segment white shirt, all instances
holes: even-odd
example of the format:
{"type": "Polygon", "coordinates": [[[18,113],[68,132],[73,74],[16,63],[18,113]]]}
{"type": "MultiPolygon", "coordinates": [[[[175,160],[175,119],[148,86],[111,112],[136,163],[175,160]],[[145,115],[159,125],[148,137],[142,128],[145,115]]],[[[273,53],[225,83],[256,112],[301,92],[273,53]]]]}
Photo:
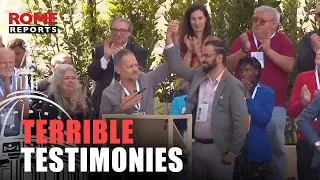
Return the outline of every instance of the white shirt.
{"type": "MultiPolygon", "coordinates": [[[[100,60],[101,64],[101,68],[104,70],[107,68],[110,61],[110,59],[106,60],[103,55],[102,58],[100,60]]],[[[114,76],[110,84],[110,85],[114,83],[115,81],[115,79],[114,76]]],[[[114,54],[112,54],[112,58],[114,59],[114,54]]],[[[127,43],[123,46],[126,47],[127,43]]]]}

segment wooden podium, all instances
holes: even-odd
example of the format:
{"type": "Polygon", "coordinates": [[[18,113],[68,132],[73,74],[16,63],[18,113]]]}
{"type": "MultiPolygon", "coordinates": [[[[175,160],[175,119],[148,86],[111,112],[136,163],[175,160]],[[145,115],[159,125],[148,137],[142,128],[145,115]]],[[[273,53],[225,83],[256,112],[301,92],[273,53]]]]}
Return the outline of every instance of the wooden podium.
{"type": "Polygon", "coordinates": [[[129,119],[134,121],[133,126],[134,131],[133,134],[134,141],[135,141],[134,146],[147,147],[165,147],[169,148],[174,147],[178,147],[182,149],[184,153],[188,154],[188,173],[189,179],[192,179],[192,114],[184,115],[141,115],[129,114],[131,115],[123,114],[103,114],[101,119],[110,120],[120,120],[129,119]],[[187,120],[187,138],[185,141],[175,125],[173,120],[177,121],[180,120],[187,120]]]}

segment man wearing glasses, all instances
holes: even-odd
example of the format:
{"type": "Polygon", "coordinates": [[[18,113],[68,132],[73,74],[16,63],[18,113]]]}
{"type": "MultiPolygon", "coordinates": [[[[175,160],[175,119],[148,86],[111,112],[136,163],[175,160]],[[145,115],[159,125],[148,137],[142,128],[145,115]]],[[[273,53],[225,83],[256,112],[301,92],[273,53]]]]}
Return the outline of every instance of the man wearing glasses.
{"type": "Polygon", "coordinates": [[[94,53],[94,58],[93,62],[89,65],[88,69],[88,73],[91,79],[95,81],[96,85],[92,97],[92,104],[94,108],[94,117],[98,119],[100,106],[101,101],[102,91],[111,84],[118,80],[119,76],[115,71],[114,64],[114,55],[122,49],[127,49],[133,52],[137,60],[139,65],[144,69],[146,68],[147,56],[147,50],[129,41],[133,28],[132,24],[127,18],[117,17],[112,20],[111,25],[111,32],[110,39],[105,42],[104,45],[96,46],[94,53]]]}
{"type": "MultiPolygon", "coordinates": [[[[302,39],[302,42],[301,51],[297,59],[297,63],[299,71],[302,72],[313,70],[314,70],[316,65],[314,60],[316,56],[316,53],[315,53],[318,48],[320,48],[320,30],[319,28],[315,30],[306,34],[302,39]]],[[[317,7],[315,9],[315,22],[317,22],[319,27],[320,27],[320,2],[317,7]]]]}
{"type": "Polygon", "coordinates": [[[286,96],[288,84],[288,75],[293,70],[295,63],[295,53],[293,45],[286,35],[281,32],[277,31],[280,20],[280,13],[274,8],[267,6],[260,6],[254,10],[253,23],[252,30],[249,30],[240,35],[231,46],[228,59],[227,60],[227,65],[229,69],[234,71],[236,76],[239,77],[239,72],[236,72],[237,65],[240,59],[248,56],[250,57],[254,57],[260,62],[262,69],[261,82],[275,91],[275,105],[273,111],[271,120],[267,127],[267,130],[270,142],[272,154],[271,173],[272,180],[281,180],[285,179],[285,148],[284,150],[285,140],[284,133],[286,122],[286,111],[285,107],[286,103],[286,96]]]}

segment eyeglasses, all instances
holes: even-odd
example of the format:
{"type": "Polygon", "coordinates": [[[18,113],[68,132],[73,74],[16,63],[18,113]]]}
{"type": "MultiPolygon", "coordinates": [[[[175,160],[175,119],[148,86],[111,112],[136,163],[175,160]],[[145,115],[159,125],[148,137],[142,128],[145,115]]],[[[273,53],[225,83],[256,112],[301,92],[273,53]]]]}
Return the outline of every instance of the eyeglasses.
{"type": "Polygon", "coordinates": [[[116,34],[118,34],[120,31],[121,36],[122,35],[126,34],[129,30],[125,29],[121,29],[111,28],[111,33],[116,34]]]}
{"type": "Polygon", "coordinates": [[[257,24],[259,23],[260,25],[264,25],[268,22],[273,21],[274,20],[265,20],[265,19],[253,16],[252,18],[254,23],[257,24]]]}
{"type": "Polygon", "coordinates": [[[201,57],[207,59],[217,54],[202,54],[201,57]]]}

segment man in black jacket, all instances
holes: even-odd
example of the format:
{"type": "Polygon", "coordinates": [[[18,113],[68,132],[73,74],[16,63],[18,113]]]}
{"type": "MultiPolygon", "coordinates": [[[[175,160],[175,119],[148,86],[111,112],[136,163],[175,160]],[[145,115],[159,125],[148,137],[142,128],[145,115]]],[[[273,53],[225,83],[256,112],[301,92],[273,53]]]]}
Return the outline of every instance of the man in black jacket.
{"type": "MultiPolygon", "coordinates": [[[[302,39],[302,44],[301,51],[298,57],[297,62],[298,68],[300,72],[303,72],[313,70],[315,69],[315,63],[314,58],[315,60],[316,53],[315,53],[317,48],[320,48],[320,29],[317,29],[317,30],[307,33],[302,39]]],[[[315,20],[318,24],[320,28],[320,3],[315,9],[315,20]]]]}
{"type": "Polygon", "coordinates": [[[96,46],[93,57],[93,62],[89,65],[88,69],[88,73],[91,79],[95,81],[96,85],[94,91],[92,95],[92,104],[94,108],[94,117],[98,119],[100,106],[101,101],[102,91],[112,83],[119,79],[119,75],[115,72],[114,65],[114,55],[120,50],[124,48],[129,50],[133,52],[138,61],[139,66],[146,70],[147,56],[147,50],[129,41],[133,28],[132,24],[128,19],[120,17],[112,19],[111,26],[111,40],[105,42],[104,45],[96,46]]]}

